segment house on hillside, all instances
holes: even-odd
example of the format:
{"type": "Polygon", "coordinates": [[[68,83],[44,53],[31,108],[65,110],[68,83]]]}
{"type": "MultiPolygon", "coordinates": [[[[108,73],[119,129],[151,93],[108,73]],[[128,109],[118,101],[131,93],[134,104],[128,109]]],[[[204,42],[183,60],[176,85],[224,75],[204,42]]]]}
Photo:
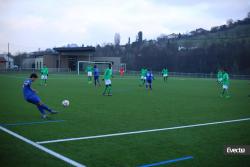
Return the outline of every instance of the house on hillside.
{"type": "Polygon", "coordinates": [[[202,28],[199,28],[194,31],[189,32],[191,33],[189,34],[194,35],[202,34],[208,32],[208,31],[202,28]]]}
{"type": "Polygon", "coordinates": [[[173,33],[169,35],[167,35],[168,40],[169,39],[173,39],[178,38],[179,35],[174,33],[173,33]]]}

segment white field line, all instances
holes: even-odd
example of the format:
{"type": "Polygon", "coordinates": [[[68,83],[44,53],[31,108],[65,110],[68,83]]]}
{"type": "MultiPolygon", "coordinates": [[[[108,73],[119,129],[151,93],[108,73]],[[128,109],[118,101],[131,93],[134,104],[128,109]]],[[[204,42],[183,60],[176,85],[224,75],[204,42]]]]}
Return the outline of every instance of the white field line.
{"type": "Polygon", "coordinates": [[[85,165],[83,165],[62,155],[49,149],[34,142],[20,135],[5,128],[1,126],[0,125],[0,129],[5,132],[25,142],[45,152],[65,162],[71,165],[78,167],[85,167],[85,165]]]}
{"type": "Polygon", "coordinates": [[[200,124],[187,125],[183,126],[179,126],[166,128],[156,129],[147,130],[135,131],[119,133],[109,134],[101,135],[91,136],[81,137],[73,138],[57,139],[55,140],[41,141],[35,143],[41,144],[56,143],[69,141],[82,140],[92,139],[103,138],[118,136],[130,135],[135,134],[147,133],[152,132],[165,131],[177,129],[182,129],[187,128],[198,127],[211,125],[222,124],[230,123],[235,122],[249,121],[250,119],[250,118],[245,118],[241,119],[231,120],[217,122],[213,122],[200,124]]]}

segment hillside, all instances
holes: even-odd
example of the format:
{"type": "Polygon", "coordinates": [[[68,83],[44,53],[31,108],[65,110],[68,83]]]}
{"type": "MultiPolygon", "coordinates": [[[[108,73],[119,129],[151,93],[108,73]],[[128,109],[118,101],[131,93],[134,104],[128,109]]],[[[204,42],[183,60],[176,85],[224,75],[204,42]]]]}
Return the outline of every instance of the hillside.
{"type": "Polygon", "coordinates": [[[211,45],[212,44],[220,43],[225,42],[239,42],[243,41],[245,42],[250,42],[250,23],[249,19],[246,19],[243,24],[236,23],[228,27],[225,25],[218,27],[213,28],[211,31],[204,32],[200,33],[195,33],[195,30],[193,35],[189,36],[183,36],[178,39],[177,40],[178,44],[182,46],[191,46],[206,47],[211,45]]]}

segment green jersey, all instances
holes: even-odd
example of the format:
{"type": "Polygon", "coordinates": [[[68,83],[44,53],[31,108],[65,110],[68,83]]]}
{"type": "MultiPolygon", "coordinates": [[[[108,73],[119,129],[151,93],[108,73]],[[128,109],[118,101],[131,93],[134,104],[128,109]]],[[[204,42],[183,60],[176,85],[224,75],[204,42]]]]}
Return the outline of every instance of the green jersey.
{"type": "Polygon", "coordinates": [[[143,69],[145,68],[141,69],[141,76],[145,77],[147,72],[147,69],[143,69]]]}
{"type": "Polygon", "coordinates": [[[168,75],[168,69],[163,69],[162,72],[163,75],[168,75]]]}
{"type": "Polygon", "coordinates": [[[92,72],[93,71],[92,66],[87,66],[86,71],[87,72],[92,72]]]}
{"type": "Polygon", "coordinates": [[[112,75],[112,70],[108,68],[105,70],[104,77],[104,79],[107,80],[111,79],[112,75]]]}
{"type": "Polygon", "coordinates": [[[141,72],[141,76],[144,76],[144,69],[142,67],[141,72]]]}
{"type": "Polygon", "coordinates": [[[228,73],[225,72],[222,76],[222,81],[223,85],[229,85],[229,77],[228,73]]]}
{"type": "Polygon", "coordinates": [[[149,70],[145,69],[144,70],[143,76],[146,77],[146,75],[148,71],[149,70]]]}
{"type": "Polygon", "coordinates": [[[44,75],[48,75],[48,68],[47,67],[43,67],[42,69],[41,67],[41,74],[44,75]]]}
{"type": "Polygon", "coordinates": [[[217,76],[218,79],[220,79],[224,76],[223,75],[222,71],[218,71],[217,76]]]}

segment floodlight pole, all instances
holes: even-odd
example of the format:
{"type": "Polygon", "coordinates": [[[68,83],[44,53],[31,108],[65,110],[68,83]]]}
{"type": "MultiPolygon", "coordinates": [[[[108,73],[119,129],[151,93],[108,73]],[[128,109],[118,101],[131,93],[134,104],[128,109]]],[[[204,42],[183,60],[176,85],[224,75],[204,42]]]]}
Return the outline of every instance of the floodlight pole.
{"type": "Polygon", "coordinates": [[[58,72],[60,72],[61,62],[61,53],[59,53],[58,64],[58,72]]]}
{"type": "Polygon", "coordinates": [[[79,62],[80,64],[79,60],[77,63],[77,68],[78,74],[79,76],[79,62]]]}
{"type": "Polygon", "coordinates": [[[7,67],[9,70],[9,42],[8,45],[8,51],[7,55],[8,61],[7,67]]]}

